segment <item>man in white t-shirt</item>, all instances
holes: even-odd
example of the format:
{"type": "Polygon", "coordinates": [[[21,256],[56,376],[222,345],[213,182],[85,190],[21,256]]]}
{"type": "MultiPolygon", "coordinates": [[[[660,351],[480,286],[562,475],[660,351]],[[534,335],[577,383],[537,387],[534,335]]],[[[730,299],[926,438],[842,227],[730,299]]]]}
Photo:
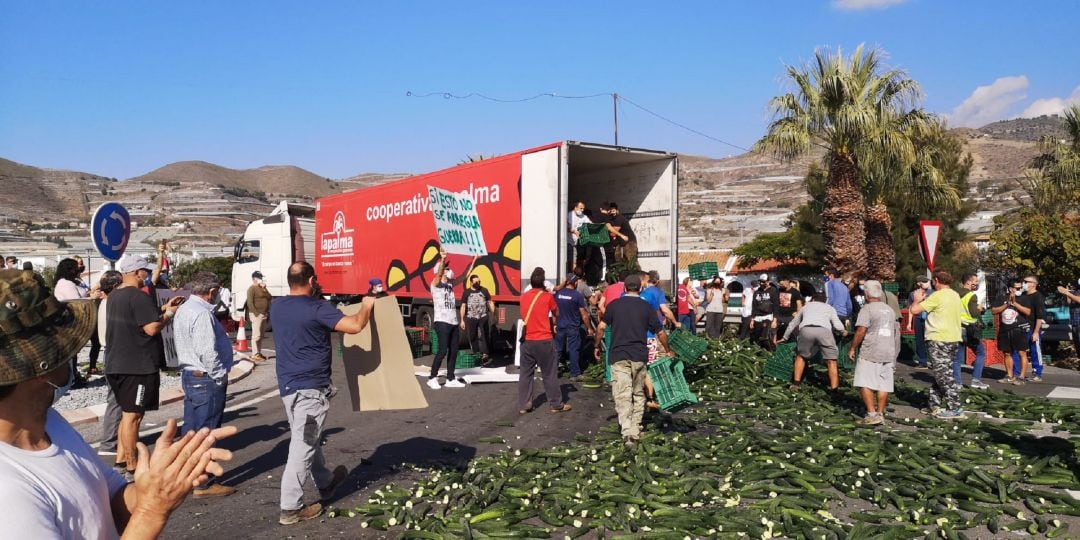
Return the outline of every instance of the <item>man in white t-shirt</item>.
{"type": "MultiPolygon", "coordinates": [[[[579,228],[585,224],[591,223],[590,219],[585,213],[586,207],[584,201],[578,201],[568,215],[568,220],[569,232],[568,237],[567,260],[572,268],[576,265],[583,266],[586,251],[584,246],[578,246],[578,240],[580,235],[579,228]]],[[[577,275],[583,275],[582,272],[577,275]]]]}
{"type": "Polygon", "coordinates": [[[133,484],[104,464],[78,433],[51,405],[74,382],[69,360],[88,341],[97,317],[92,301],[59,302],[31,271],[0,270],[0,479],[0,500],[4,504],[3,536],[13,538],[57,538],[110,539],[119,537],[150,538],[159,536],[173,510],[179,506],[196,485],[223,471],[218,461],[232,459],[228,451],[212,448],[215,442],[236,432],[233,427],[193,432],[177,439],[176,421],[170,419],[151,456],[145,445],[138,444],[139,461],[133,484]]]}

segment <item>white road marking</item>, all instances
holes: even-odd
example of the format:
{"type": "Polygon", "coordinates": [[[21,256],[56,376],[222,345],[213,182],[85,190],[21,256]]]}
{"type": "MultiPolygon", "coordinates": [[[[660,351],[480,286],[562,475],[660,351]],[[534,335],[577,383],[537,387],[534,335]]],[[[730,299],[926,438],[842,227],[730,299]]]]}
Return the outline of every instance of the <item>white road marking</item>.
{"type": "MultiPolygon", "coordinates": [[[[224,412],[231,412],[256,404],[272,397],[280,395],[278,390],[274,390],[251,399],[231,406],[224,409],[224,412]]],[[[162,426],[140,431],[140,438],[161,433],[166,427],[162,426]]],[[[99,448],[102,443],[98,442],[91,445],[92,448],[99,448]]],[[[180,426],[184,425],[182,419],[177,419],[177,425],[180,426]]]]}
{"type": "Polygon", "coordinates": [[[1047,398],[1066,399],[1080,399],[1080,388],[1065,386],[1057,386],[1048,394],[1047,398]]]}

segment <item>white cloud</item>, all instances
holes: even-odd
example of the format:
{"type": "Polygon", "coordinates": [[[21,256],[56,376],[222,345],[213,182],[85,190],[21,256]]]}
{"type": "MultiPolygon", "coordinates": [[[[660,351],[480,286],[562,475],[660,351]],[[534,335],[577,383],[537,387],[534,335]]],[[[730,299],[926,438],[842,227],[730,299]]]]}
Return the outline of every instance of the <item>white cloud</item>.
{"type": "Polygon", "coordinates": [[[832,5],[834,8],[842,10],[855,11],[871,9],[884,9],[889,7],[907,2],[909,0],[833,0],[832,5]]]}
{"type": "Polygon", "coordinates": [[[990,85],[977,87],[968,98],[967,98],[948,115],[949,124],[954,127],[980,127],[989,123],[1006,118],[1010,109],[1018,103],[1026,99],[1026,92],[1030,83],[1025,75],[998,78],[990,85]]]}
{"type": "Polygon", "coordinates": [[[1032,118],[1044,115],[1061,115],[1066,107],[1074,103],[1080,103],[1080,85],[1066,98],[1056,97],[1039,99],[1030,104],[1020,115],[1020,117],[1027,118],[1032,118]]]}

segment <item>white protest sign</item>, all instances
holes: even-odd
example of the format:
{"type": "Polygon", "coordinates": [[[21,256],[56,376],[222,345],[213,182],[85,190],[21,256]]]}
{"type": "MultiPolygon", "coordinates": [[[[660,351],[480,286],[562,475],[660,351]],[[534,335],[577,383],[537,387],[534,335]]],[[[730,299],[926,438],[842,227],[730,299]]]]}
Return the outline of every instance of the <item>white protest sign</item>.
{"type": "Polygon", "coordinates": [[[467,193],[456,193],[428,185],[431,211],[433,215],[440,244],[449,253],[479,256],[488,255],[474,201],[467,193]]]}

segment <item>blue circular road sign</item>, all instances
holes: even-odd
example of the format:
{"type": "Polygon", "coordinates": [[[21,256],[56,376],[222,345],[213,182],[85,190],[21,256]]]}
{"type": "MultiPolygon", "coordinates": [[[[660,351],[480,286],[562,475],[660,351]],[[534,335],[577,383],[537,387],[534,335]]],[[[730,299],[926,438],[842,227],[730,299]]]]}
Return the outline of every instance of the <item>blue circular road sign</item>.
{"type": "Polygon", "coordinates": [[[118,203],[109,202],[101,204],[95,212],[91,221],[91,237],[97,251],[107,260],[115,262],[121,258],[127,246],[131,230],[130,216],[125,207],[118,203]]]}

